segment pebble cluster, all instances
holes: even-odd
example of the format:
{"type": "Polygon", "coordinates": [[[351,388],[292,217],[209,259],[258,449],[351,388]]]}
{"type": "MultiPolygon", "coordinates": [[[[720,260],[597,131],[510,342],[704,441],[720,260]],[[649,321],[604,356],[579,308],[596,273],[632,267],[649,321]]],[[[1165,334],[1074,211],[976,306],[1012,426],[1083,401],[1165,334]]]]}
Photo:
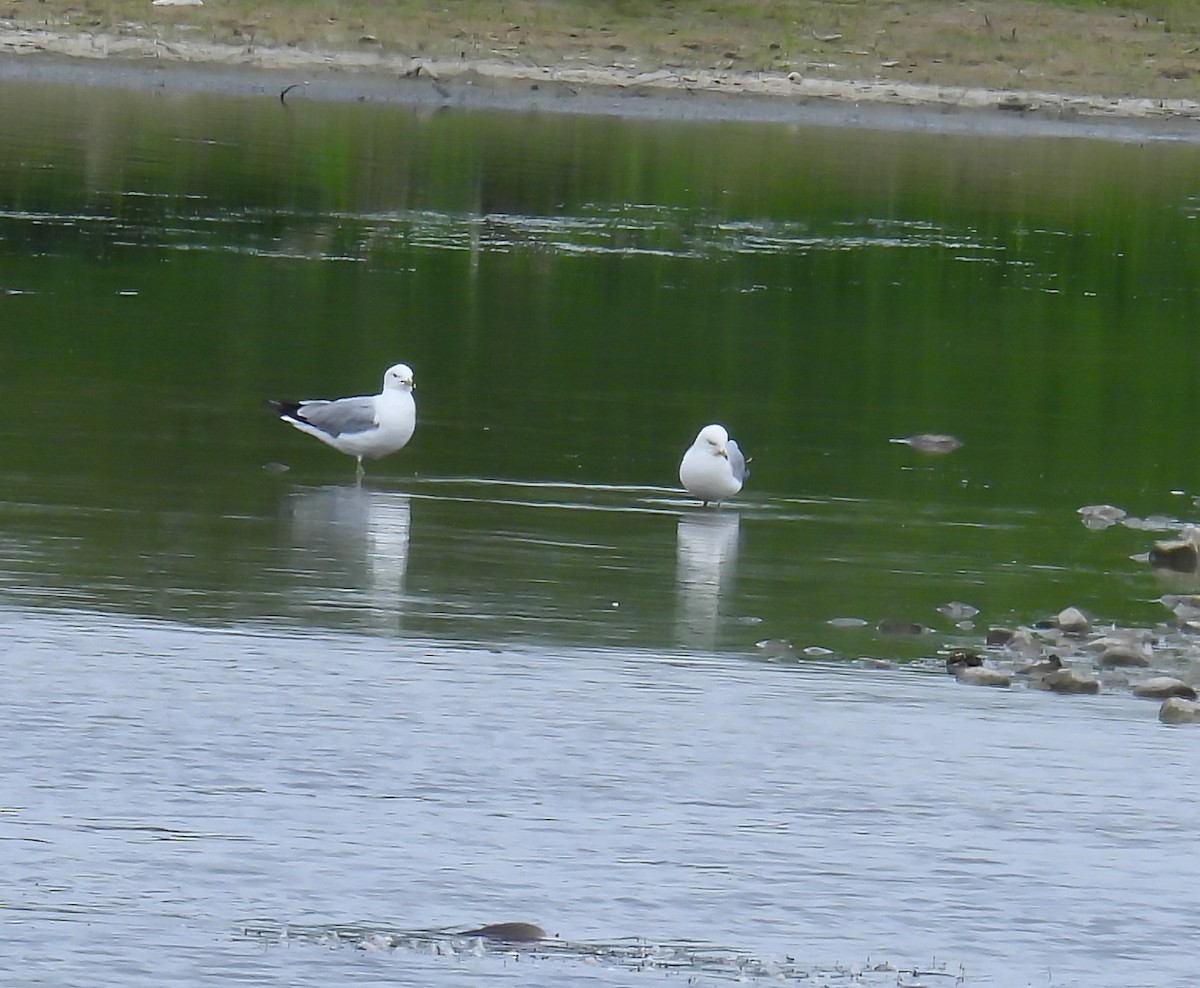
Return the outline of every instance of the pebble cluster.
{"type": "Polygon", "coordinates": [[[1066,694],[1096,694],[1104,690],[1128,690],[1140,697],[1161,701],[1159,717],[1164,723],[1200,723],[1200,704],[1193,683],[1200,672],[1200,597],[1165,594],[1161,600],[1173,617],[1154,628],[1097,627],[1079,607],[1069,606],[1050,620],[1036,625],[1013,628],[989,627],[982,648],[956,648],[944,657],[947,671],[964,684],[1007,688],[1020,681],[1030,688],[1066,694]]]}

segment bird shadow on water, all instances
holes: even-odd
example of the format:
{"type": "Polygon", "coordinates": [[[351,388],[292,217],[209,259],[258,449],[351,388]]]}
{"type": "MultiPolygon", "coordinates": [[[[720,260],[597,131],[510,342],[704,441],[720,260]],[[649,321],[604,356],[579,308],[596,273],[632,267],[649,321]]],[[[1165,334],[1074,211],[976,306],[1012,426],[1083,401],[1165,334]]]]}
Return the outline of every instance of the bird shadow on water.
{"type": "Polygon", "coordinates": [[[613,971],[672,973],[738,983],[761,981],[801,985],[926,985],[926,979],[937,978],[940,984],[954,985],[966,983],[966,973],[935,962],[928,965],[900,965],[884,960],[867,960],[860,964],[809,965],[792,956],[759,957],[748,951],[691,941],[657,942],[633,937],[601,942],[575,942],[556,935],[531,942],[512,942],[445,929],[403,929],[367,924],[284,924],[267,919],[244,923],[233,938],[273,946],[297,943],[329,949],[347,948],[357,950],[430,956],[520,959],[532,962],[598,965],[613,971]]]}

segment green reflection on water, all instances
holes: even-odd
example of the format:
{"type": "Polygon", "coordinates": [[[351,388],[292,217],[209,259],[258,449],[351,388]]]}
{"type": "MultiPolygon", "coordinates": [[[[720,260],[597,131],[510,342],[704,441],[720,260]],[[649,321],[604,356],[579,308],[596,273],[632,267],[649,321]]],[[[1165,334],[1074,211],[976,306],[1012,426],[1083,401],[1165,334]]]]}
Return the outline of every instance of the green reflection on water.
{"type": "MultiPolygon", "coordinates": [[[[1083,503],[1107,500],[1140,513],[1189,514],[1198,484],[1191,447],[1198,292],[1193,245],[1200,202],[1196,148],[1058,139],[1009,140],[730,124],[675,124],[566,116],[413,112],[399,107],[8,87],[0,111],[0,287],[8,342],[1,475],[12,591],[203,618],[335,621],[435,635],[680,643],[680,616],[712,606],[711,644],[743,646],[761,636],[828,642],[827,619],[850,614],[936,622],[935,605],[957,597],[986,608],[980,620],[1028,620],[1073,602],[1120,620],[1153,620],[1159,586],[1126,556],[1149,545],[1146,532],[1085,533],[1073,512],[1083,503]],[[366,393],[395,359],[416,367],[420,426],[411,447],[370,471],[377,489],[412,491],[400,586],[371,582],[397,533],[392,502],[359,511],[335,603],[305,596],[330,560],[295,544],[294,497],[351,479],[352,463],[272,420],[261,397],[366,393]],[[675,466],[700,424],[722,420],[756,460],[731,558],[708,598],[684,579],[675,466]],[[916,431],[955,432],[967,445],[952,457],[930,461],[886,440],[916,431]],[[494,487],[489,480],[573,483],[564,489],[494,487]],[[260,469],[280,459],[293,467],[282,479],[260,469]],[[434,482],[463,478],[453,498],[434,482]]],[[[933,645],[841,639],[837,650],[927,654],[933,645]]]]}

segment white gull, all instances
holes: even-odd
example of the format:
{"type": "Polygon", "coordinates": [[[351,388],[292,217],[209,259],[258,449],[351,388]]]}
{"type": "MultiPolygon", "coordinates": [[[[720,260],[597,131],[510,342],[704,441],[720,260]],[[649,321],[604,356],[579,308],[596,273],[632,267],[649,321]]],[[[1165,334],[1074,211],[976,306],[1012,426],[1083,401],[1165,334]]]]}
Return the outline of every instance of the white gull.
{"type": "Polygon", "coordinates": [[[363,477],[362,459],[376,459],[402,449],[412,437],[415,427],[415,404],[412,393],[414,388],[413,371],[406,364],[398,363],[388,368],[383,377],[383,387],[378,395],[342,398],[333,400],[313,399],[294,401],[268,400],[268,404],[278,412],[282,420],[345,454],[357,457],[357,478],[363,477]]]}
{"type": "Polygon", "coordinates": [[[704,427],[684,455],[679,470],[680,481],[687,491],[706,503],[713,502],[718,503],[738,493],[749,475],[747,462],[736,442],[729,437],[726,429],[722,425],[711,424],[704,427]]]}

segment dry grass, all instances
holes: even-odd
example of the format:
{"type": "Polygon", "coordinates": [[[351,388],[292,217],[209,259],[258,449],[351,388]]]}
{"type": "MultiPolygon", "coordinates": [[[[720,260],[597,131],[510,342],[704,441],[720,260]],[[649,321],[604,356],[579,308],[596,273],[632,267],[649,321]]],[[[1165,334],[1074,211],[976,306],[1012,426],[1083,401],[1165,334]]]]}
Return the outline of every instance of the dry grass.
{"type": "Polygon", "coordinates": [[[840,79],[874,79],[1086,93],[1200,99],[1200,3],[1190,0],[1130,0],[1124,7],[1093,0],[725,0],[459,0],[434,3],[423,0],[210,0],[204,7],[154,7],[146,0],[0,0],[0,17],[20,26],[139,34],[251,45],[298,45],[334,48],[371,47],[404,54],[524,60],[536,64],[617,64],[642,69],[667,67],[789,72],[840,79]]]}

